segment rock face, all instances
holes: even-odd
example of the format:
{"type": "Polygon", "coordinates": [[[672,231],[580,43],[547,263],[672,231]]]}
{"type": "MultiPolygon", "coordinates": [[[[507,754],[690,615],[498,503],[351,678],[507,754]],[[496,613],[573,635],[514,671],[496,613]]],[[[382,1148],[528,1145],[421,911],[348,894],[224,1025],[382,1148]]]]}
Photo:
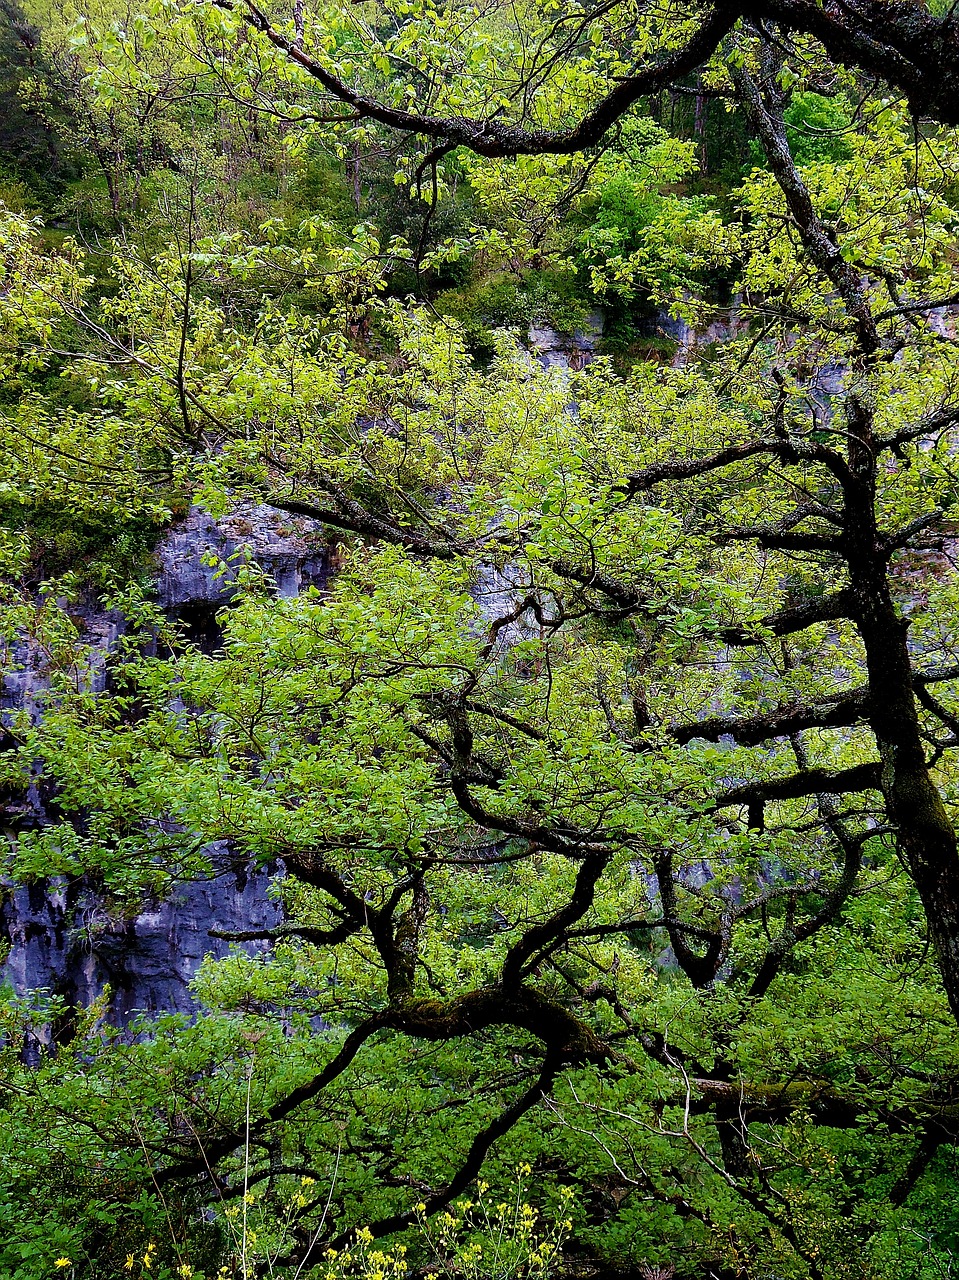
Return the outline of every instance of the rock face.
{"type": "Polygon", "coordinates": [[[228,574],[222,576],[212,558],[230,563],[232,557],[250,556],[275,583],[278,596],[293,597],[309,586],[326,588],[331,559],[327,547],[320,545],[309,521],[284,515],[265,505],[242,504],[228,515],[215,520],[201,508],[193,508],[182,522],[172,528],[158,548],[159,574],[156,587],[158,604],[182,620],[192,638],[203,647],[216,647],[221,635],[215,615],[232,594],[228,574]]]}
{"type": "Polygon", "coordinates": [[[17,994],[40,993],[61,997],[70,1005],[89,1006],[109,983],[111,993],[109,1020],[120,1026],[141,1012],[193,1012],[199,1007],[188,987],[205,955],[225,956],[230,942],[211,936],[211,932],[271,929],[280,919],[279,907],[268,897],[269,871],[247,874],[244,869],[232,870],[222,863],[213,879],[179,885],[167,899],[152,903],[134,919],[120,920],[107,915],[95,891],[81,882],[49,881],[15,889],[5,897],[0,913],[0,929],[10,946],[5,977],[17,994]]]}
{"type": "Polygon", "coordinates": [[[531,351],[545,368],[556,367],[578,370],[591,360],[600,346],[604,325],[603,315],[597,311],[590,314],[583,329],[570,333],[564,333],[542,324],[531,325],[528,334],[528,344],[531,351]]]}
{"type": "MultiPolygon", "coordinates": [[[[231,944],[210,933],[270,929],[281,917],[277,904],[268,895],[270,871],[251,871],[230,860],[227,849],[213,849],[214,875],[208,880],[180,884],[165,900],[148,903],[135,919],[112,919],[92,886],[81,881],[52,880],[19,887],[7,886],[0,909],[0,936],[10,945],[4,975],[18,996],[42,990],[74,1004],[89,1005],[109,983],[111,991],[110,1020],[123,1025],[139,1012],[194,1012],[197,1006],[188,986],[205,954],[224,955],[231,944]]],[[[211,652],[222,638],[216,615],[233,594],[229,574],[219,575],[211,559],[227,561],[238,554],[252,558],[274,581],[279,595],[292,596],[310,586],[326,587],[331,554],[309,521],[283,515],[270,507],[245,504],[219,520],[197,507],[169,530],[157,549],[156,600],[183,622],[192,640],[211,652]]],[[[2,707],[37,713],[37,696],[46,684],[41,656],[25,644],[14,655],[13,669],[3,676],[2,707]]],[[[96,608],[79,606],[74,613],[96,655],[88,676],[93,687],[102,687],[106,657],[122,631],[122,618],[96,608]]],[[[48,820],[47,799],[38,786],[6,808],[6,821],[18,826],[42,825],[48,820]]]]}

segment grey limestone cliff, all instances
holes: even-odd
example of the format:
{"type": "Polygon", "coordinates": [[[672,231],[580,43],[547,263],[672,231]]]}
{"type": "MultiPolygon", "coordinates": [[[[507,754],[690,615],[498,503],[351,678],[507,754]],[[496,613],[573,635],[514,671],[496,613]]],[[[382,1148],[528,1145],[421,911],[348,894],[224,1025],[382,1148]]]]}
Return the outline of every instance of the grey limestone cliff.
{"type": "MultiPolygon", "coordinates": [[[[236,861],[225,848],[210,850],[215,872],[209,879],[180,884],[163,900],[147,901],[133,918],[111,916],[95,886],[83,880],[58,879],[5,887],[0,912],[0,934],[9,948],[4,977],[19,996],[39,992],[62,997],[69,1004],[88,1005],[110,984],[110,1020],[123,1025],[138,1012],[194,1011],[197,1006],[189,985],[205,954],[224,955],[230,944],[210,932],[252,931],[271,927],[279,918],[279,906],[268,896],[270,870],[254,870],[236,861]]],[[[247,553],[271,577],[280,595],[293,596],[309,586],[325,587],[330,567],[329,549],[310,523],[259,505],[242,504],[225,517],[215,519],[197,507],[169,528],[157,549],[155,593],[160,606],[181,620],[193,640],[208,651],[216,648],[221,636],[217,616],[232,594],[228,575],[217,576],[214,560],[247,553]]],[[[46,682],[41,655],[26,643],[16,650],[2,683],[2,708],[38,714],[37,699],[46,682]]],[[[72,610],[95,654],[89,677],[92,685],[103,687],[108,655],[122,631],[123,619],[90,602],[72,610]]],[[[7,826],[37,826],[49,821],[50,800],[39,783],[4,806],[7,826]]]]}

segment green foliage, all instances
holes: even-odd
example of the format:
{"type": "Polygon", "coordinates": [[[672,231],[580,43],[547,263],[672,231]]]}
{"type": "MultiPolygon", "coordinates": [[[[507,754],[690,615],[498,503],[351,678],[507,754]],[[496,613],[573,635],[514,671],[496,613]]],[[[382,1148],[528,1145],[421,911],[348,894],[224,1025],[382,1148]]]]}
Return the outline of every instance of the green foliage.
{"type": "Polygon", "coordinates": [[[648,189],[647,185],[625,175],[609,183],[601,192],[594,219],[582,236],[581,261],[598,296],[620,306],[638,297],[648,305],[682,307],[682,303],[712,275],[722,275],[730,262],[736,234],[723,225],[709,197],[663,197],[648,189]]]}
{"type": "Polygon", "coordinates": [[[61,578],[71,572],[79,584],[102,590],[111,588],[116,582],[139,578],[148,582],[153,566],[152,553],[164,528],[156,519],[146,515],[105,512],[74,511],[50,504],[29,505],[19,502],[0,505],[0,522],[8,531],[27,534],[29,542],[29,562],[24,568],[27,579],[35,583],[61,578]]]}
{"type": "MultiPolygon", "coordinates": [[[[100,921],[128,919],[179,879],[208,876],[214,841],[243,868],[273,866],[284,925],[201,964],[193,982],[201,1013],[110,1027],[109,995],[87,1012],[52,994],[3,1002],[0,1268],[13,1277],[314,1275],[325,1280],[508,1280],[600,1267],[838,1280],[926,1280],[953,1265],[956,1162],[931,1139],[956,1134],[956,1035],[886,777],[898,754],[874,731],[879,691],[860,612],[816,607],[845,596],[852,571],[845,504],[867,493],[873,571],[916,671],[918,753],[949,821],[955,813],[959,589],[949,567],[958,368],[953,335],[915,318],[956,291],[955,137],[946,130],[917,147],[911,120],[890,100],[856,99],[850,77],[827,99],[800,49],[779,72],[795,88],[783,125],[810,195],[864,299],[860,315],[796,230],[798,204],[774,170],[756,167],[735,191],[704,195],[699,146],[635,110],[597,153],[491,159],[397,147],[368,120],[334,120],[313,79],[228,8],[158,3],[127,12],[101,0],[79,16],[64,6],[43,19],[52,62],[22,89],[34,113],[69,101],[68,146],[81,172],[57,204],[103,234],[83,246],[37,224],[22,177],[0,222],[3,639],[12,667],[32,662],[36,712],[6,715],[0,762],[5,792],[45,787],[53,820],[11,831],[5,871],[14,885],[96,888],[102,911],[82,936],[95,953],[100,921]],[[200,650],[150,599],[149,554],[169,519],[194,501],[221,515],[243,500],[314,516],[338,542],[330,588],[283,599],[249,556],[217,564],[225,594],[215,651],[200,650]],[[609,308],[608,343],[633,359],[545,370],[517,340],[533,320],[573,331],[597,298],[609,308]],[[708,352],[647,335],[662,307],[702,331],[715,314],[717,279],[738,299],[708,352]],[[76,616],[80,598],[123,617],[124,635],[105,658],[76,616]],[[881,330],[880,357],[861,349],[868,323],[881,330]],[[868,457],[855,453],[864,414],[872,432],[868,457]]],[[[559,54],[551,12],[403,3],[304,7],[303,40],[332,69],[392,103],[457,114],[564,120],[626,74],[619,31],[604,10],[559,54]],[[514,76],[534,48],[546,71],[522,100],[514,76]]],[[[754,36],[738,32],[701,87],[731,92],[730,72],[758,67],[754,36]]],[[[659,49],[655,14],[630,18],[639,51],[659,49]]]]}
{"type": "MultiPolygon", "coordinates": [[[[828,97],[811,90],[800,90],[793,93],[783,114],[789,146],[797,165],[805,167],[818,164],[841,164],[851,158],[855,147],[852,109],[846,96],[841,93],[828,97]]],[[[750,149],[753,164],[763,166],[765,162],[761,147],[754,139],[750,149]]]]}
{"type": "Polygon", "coordinates": [[[524,337],[531,324],[548,324],[562,333],[572,333],[586,325],[590,314],[590,298],[573,272],[555,269],[528,270],[520,277],[501,275],[488,276],[468,288],[440,294],[436,302],[437,311],[454,318],[461,325],[470,349],[489,358],[495,350],[494,330],[510,328],[524,337]]]}
{"type": "Polygon", "coordinates": [[[812,91],[803,91],[793,95],[783,114],[790,146],[797,164],[804,166],[822,162],[839,163],[850,158],[851,152],[849,136],[853,132],[851,107],[844,96],[825,97],[812,91]]]}

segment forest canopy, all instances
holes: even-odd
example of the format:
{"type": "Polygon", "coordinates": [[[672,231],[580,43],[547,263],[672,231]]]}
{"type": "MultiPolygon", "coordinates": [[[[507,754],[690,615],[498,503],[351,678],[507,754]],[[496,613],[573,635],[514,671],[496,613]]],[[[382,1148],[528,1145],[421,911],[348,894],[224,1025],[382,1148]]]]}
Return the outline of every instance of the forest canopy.
{"type": "Polygon", "coordinates": [[[959,578],[956,573],[959,397],[959,20],[950,6],[904,0],[437,4],[430,0],[260,6],[248,0],[0,0],[0,601],[5,669],[0,745],[7,922],[23,889],[75,904],[66,929],[76,957],[187,885],[269,875],[275,925],[214,930],[191,986],[196,1009],[121,1016],[109,983],[92,1002],[8,981],[1,1006],[0,1271],[16,1280],[53,1276],[503,1280],[572,1277],[930,1280],[956,1271],[959,1110],[959,578]],[[247,529],[231,552],[200,546],[220,598],[202,619],[175,610],[157,594],[161,547],[197,513],[247,529]],[[292,593],[257,555],[256,522],[306,541],[329,572],[292,593]]]}

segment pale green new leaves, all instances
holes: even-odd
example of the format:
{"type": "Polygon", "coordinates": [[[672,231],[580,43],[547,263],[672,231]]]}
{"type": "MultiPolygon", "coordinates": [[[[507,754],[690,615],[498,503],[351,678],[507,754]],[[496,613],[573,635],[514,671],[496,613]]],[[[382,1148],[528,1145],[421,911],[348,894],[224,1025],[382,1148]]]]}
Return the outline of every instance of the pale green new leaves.
{"type": "Polygon", "coordinates": [[[68,307],[80,304],[90,280],[82,274],[82,261],[76,245],[67,240],[59,251],[47,253],[40,239],[38,224],[0,207],[0,377],[10,376],[19,369],[32,370],[43,367],[47,360],[44,350],[54,331],[62,323],[68,307]]]}

